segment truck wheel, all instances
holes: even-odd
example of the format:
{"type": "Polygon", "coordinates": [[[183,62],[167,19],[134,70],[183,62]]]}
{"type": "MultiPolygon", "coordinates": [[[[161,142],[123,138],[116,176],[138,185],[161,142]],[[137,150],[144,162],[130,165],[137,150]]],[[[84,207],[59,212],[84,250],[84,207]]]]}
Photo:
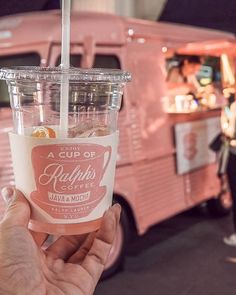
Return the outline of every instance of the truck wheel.
{"type": "Polygon", "coordinates": [[[218,197],[210,200],[207,202],[207,206],[209,211],[212,216],[217,217],[222,217],[227,215],[231,212],[232,206],[232,201],[230,191],[227,189],[225,192],[223,189],[223,191],[219,193],[218,197]]]}
{"type": "Polygon", "coordinates": [[[126,246],[128,241],[129,235],[129,221],[127,215],[124,208],[122,208],[122,211],[120,221],[115,239],[114,243],[109,255],[108,260],[103,273],[101,279],[105,279],[111,276],[115,273],[122,268],[124,262],[126,246]]]}

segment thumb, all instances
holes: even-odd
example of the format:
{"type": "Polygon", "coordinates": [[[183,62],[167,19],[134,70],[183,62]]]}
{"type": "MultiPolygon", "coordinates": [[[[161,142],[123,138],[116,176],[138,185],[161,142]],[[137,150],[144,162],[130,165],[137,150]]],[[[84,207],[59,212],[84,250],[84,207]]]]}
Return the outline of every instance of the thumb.
{"type": "Polygon", "coordinates": [[[8,207],[7,208],[2,221],[3,221],[6,226],[20,226],[27,227],[29,222],[30,216],[30,206],[28,202],[24,196],[20,191],[15,189],[11,187],[6,187],[2,189],[2,196],[4,200],[8,207]]]}

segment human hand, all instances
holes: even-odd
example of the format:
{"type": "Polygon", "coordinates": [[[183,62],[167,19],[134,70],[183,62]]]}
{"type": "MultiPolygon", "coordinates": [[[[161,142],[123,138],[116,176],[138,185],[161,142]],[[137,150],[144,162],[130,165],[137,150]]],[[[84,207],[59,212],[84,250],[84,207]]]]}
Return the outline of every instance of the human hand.
{"type": "Polygon", "coordinates": [[[2,192],[3,198],[9,204],[0,226],[0,295],[26,295],[30,294],[39,295],[89,295],[93,294],[94,290],[103,271],[115,236],[120,214],[120,206],[116,204],[105,213],[102,221],[101,228],[96,232],[80,236],[62,236],[45,250],[41,248],[48,236],[47,234],[30,232],[27,227],[30,217],[30,208],[29,204],[21,192],[6,187],[2,192]]]}

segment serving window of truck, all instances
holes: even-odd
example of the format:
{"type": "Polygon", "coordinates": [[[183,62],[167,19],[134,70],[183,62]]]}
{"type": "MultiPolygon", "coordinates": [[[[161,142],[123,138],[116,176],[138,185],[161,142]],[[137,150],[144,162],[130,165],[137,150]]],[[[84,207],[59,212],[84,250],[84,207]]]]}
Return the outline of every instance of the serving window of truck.
{"type": "Polygon", "coordinates": [[[212,110],[214,109],[221,108],[226,102],[227,95],[233,91],[233,87],[235,83],[233,64],[229,56],[223,53],[220,57],[216,56],[177,55],[166,59],[167,77],[167,96],[165,100],[167,111],[169,113],[188,113],[212,110]],[[199,70],[193,74],[184,76],[182,72],[184,67],[184,63],[191,63],[191,59],[195,58],[197,58],[201,64],[199,64],[199,70]],[[168,77],[170,77],[173,71],[177,71],[180,79],[175,83],[168,82],[168,77]]]}
{"type": "Polygon", "coordinates": [[[176,147],[176,164],[178,174],[184,174],[195,170],[198,168],[203,167],[216,161],[216,154],[209,149],[210,142],[219,134],[221,129],[220,122],[220,114],[222,106],[227,102],[227,98],[235,93],[234,87],[235,83],[235,72],[233,58],[222,50],[222,52],[211,50],[204,52],[206,54],[199,54],[197,48],[194,52],[192,45],[191,55],[186,49],[179,50],[166,58],[167,81],[167,94],[164,100],[165,110],[169,115],[173,125],[176,147]],[[197,71],[192,70],[189,76],[184,64],[199,61],[199,67],[197,71]],[[180,77],[176,84],[168,83],[168,76],[174,69],[178,70],[176,78],[180,77]],[[184,70],[186,70],[186,76],[184,76],[184,70]]]}

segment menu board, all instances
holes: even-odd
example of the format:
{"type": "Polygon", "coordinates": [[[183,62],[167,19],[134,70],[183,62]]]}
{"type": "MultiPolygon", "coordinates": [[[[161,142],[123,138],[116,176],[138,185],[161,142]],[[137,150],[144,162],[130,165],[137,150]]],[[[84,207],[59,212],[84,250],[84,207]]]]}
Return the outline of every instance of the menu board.
{"type": "Polygon", "coordinates": [[[221,132],[220,120],[219,116],[214,118],[204,119],[202,120],[175,124],[175,137],[176,147],[177,169],[177,174],[183,174],[191,171],[197,168],[199,168],[216,161],[216,154],[209,149],[209,143],[221,132]]]}

